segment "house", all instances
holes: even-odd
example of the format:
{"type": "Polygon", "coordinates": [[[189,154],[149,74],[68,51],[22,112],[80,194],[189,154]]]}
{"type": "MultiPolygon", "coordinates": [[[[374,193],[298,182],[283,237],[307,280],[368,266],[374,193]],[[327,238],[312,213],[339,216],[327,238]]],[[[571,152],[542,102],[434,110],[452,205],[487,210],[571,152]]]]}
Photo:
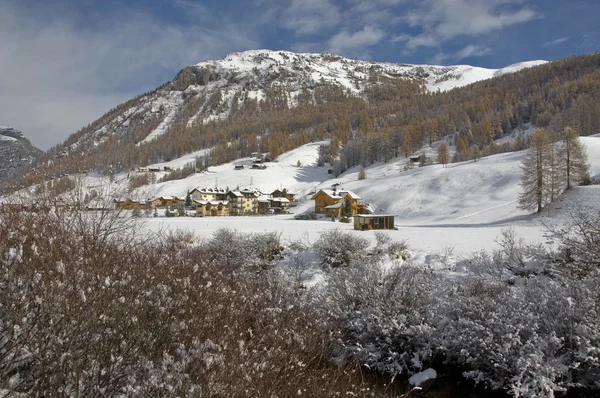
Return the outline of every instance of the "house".
{"type": "Polygon", "coordinates": [[[244,169],[244,165],[235,165],[234,168],[234,170],[242,170],[244,169]]]}
{"type": "Polygon", "coordinates": [[[231,215],[240,215],[256,213],[258,212],[258,195],[256,191],[247,189],[243,190],[229,191],[227,194],[227,198],[229,201],[229,211],[231,215]]]}
{"type": "Polygon", "coordinates": [[[221,201],[226,200],[226,190],[219,188],[196,188],[189,193],[193,203],[193,201],[221,201]]]}
{"type": "Polygon", "coordinates": [[[270,206],[274,211],[275,213],[279,213],[288,209],[290,205],[290,201],[286,198],[284,197],[280,197],[282,198],[271,198],[270,202],[270,206]]]}
{"type": "Polygon", "coordinates": [[[394,229],[394,219],[395,215],[387,215],[381,214],[377,215],[373,214],[367,215],[364,214],[354,215],[354,229],[357,230],[389,229],[394,229]]]}
{"type": "Polygon", "coordinates": [[[154,207],[170,207],[183,206],[185,201],[175,196],[162,196],[152,201],[154,205],[154,207]]]}
{"type": "Polygon", "coordinates": [[[284,188],[285,189],[281,190],[277,189],[271,193],[271,197],[275,198],[279,198],[283,197],[287,198],[289,202],[293,201],[296,194],[289,192],[284,188]]]}
{"type": "Polygon", "coordinates": [[[270,205],[271,198],[267,196],[263,195],[262,195],[258,197],[257,202],[257,212],[260,214],[267,214],[269,213],[270,205]]]}
{"type": "Polygon", "coordinates": [[[201,200],[199,201],[195,201],[193,202],[196,208],[196,217],[213,216],[229,216],[228,200],[218,201],[207,201],[201,200]]]}
{"type": "Polygon", "coordinates": [[[128,199],[114,199],[115,209],[127,210],[131,210],[139,206],[139,202],[134,200],[128,199]]]}
{"type": "Polygon", "coordinates": [[[358,213],[360,197],[351,191],[338,190],[334,188],[335,189],[322,189],[315,194],[311,199],[315,201],[315,213],[322,214],[339,216],[343,215],[343,211],[346,200],[350,201],[351,214],[354,215],[358,213]]]}

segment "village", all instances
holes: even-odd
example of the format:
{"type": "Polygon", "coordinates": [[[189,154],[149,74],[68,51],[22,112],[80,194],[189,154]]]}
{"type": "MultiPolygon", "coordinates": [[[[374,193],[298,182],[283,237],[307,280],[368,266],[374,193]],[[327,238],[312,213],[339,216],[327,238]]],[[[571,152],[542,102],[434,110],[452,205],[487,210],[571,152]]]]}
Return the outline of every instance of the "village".
{"type": "MultiPolygon", "coordinates": [[[[269,193],[264,193],[257,189],[251,187],[232,190],[220,188],[202,187],[188,191],[185,197],[171,196],[163,196],[148,200],[114,199],[114,209],[131,210],[138,214],[144,211],[148,215],[173,217],[174,216],[213,217],[265,215],[287,214],[291,208],[297,204],[296,194],[285,189],[277,189],[269,193]]],[[[311,194],[310,200],[314,201],[314,207],[310,211],[294,215],[295,220],[326,218],[334,220],[338,219],[344,222],[350,222],[350,218],[354,216],[354,229],[360,230],[377,229],[394,229],[394,215],[373,214],[369,204],[363,201],[361,197],[351,191],[338,188],[340,183],[332,184],[331,189],[321,189],[311,194]]]]}

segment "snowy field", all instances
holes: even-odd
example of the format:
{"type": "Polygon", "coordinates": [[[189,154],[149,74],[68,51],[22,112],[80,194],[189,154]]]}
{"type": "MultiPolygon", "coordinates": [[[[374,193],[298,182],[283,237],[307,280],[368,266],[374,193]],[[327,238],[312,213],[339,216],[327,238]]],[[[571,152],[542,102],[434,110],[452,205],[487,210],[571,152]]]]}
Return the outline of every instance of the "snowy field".
{"type": "MultiPolygon", "coordinates": [[[[232,165],[247,162],[243,159],[232,163],[211,168],[209,173],[197,174],[187,179],[154,185],[151,195],[184,195],[187,190],[199,186],[214,186],[217,181],[219,186],[232,188],[251,185],[266,192],[282,187],[298,194],[299,204],[291,210],[293,214],[261,217],[175,218],[147,218],[146,229],[155,232],[180,229],[193,232],[199,239],[210,238],[218,228],[226,228],[245,233],[273,231],[281,233],[282,243],[300,239],[313,243],[324,230],[336,228],[362,236],[374,243],[375,237],[372,231],[354,231],[352,225],[328,220],[294,220],[293,215],[312,209],[311,193],[337,182],[345,189],[354,191],[374,207],[377,213],[395,214],[397,230],[386,232],[396,240],[407,240],[415,256],[426,262],[437,254],[453,247],[456,258],[481,250],[491,250],[497,247],[496,239],[504,229],[511,228],[527,242],[545,242],[543,223],[563,222],[567,210],[582,204],[600,209],[600,186],[580,187],[574,188],[555,203],[541,216],[519,209],[517,202],[521,172],[520,165],[525,152],[515,152],[486,157],[477,162],[454,163],[445,168],[435,165],[404,171],[405,159],[366,168],[367,180],[358,181],[358,170],[352,169],[337,178],[330,179],[325,167],[316,167],[318,143],[312,143],[282,155],[277,163],[268,164],[267,170],[234,170],[232,165]],[[299,159],[303,167],[295,166],[299,159]]],[[[592,177],[600,180],[600,136],[580,138],[587,148],[592,177]]]]}

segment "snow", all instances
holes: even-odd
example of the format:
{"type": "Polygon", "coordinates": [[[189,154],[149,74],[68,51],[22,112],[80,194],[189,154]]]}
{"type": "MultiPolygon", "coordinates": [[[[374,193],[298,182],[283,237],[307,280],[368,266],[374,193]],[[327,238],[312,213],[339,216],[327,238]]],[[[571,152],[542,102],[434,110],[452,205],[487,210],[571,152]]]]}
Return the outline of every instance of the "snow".
{"type": "MultiPolygon", "coordinates": [[[[374,244],[375,238],[372,232],[353,231],[353,224],[333,222],[329,219],[309,220],[295,220],[292,215],[312,210],[315,203],[309,199],[320,189],[329,189],[333,183],[340,183],[337,191],[353,191],[373,207],[378,214],[395,214],[396,230],[386,232],[395,240],[407,239],[415,259],[429,263],[435,260],[435,254],[446,248],[456,248],[456,257],[464,256],[483,249],[490,250],[497,247],[496,239],[504,229],[511,228],[528,242],[545,242],[543,223],[564,216],[565,210],[574,207],[577,203],[596,204],[600,211],[600,186],[576,187],[565,195],[541,218],[517,207],[521,171],[520,164],[525,151],[495,155],[473,162],[452,163],[445,169],[439,164],[403,171],[407,159],[398,159],[386,164],[378,164],[366,168],[367,179],[358,181],[358,169],[353,169],[335,179],[327,174],[327,167],[317,167],[318,148],[323,142],[308,144],[280,156],[278,162],[266,163],[267,170],[234,170],[234,164],[251,164],[252,158],[240,159],[232,163],[210,168],[209,172],[197,174],[183,180],[168,182],[151,186],[152,192],[138,197],[173,195],[183,197],[187,191],[197,187],[216,186],[233,189],[250,185],[266,193],[283,187],[297,194],[292,213],[272,216],[183,218],[152,218],[147,220],[147,230],[156,232],[171,229],[191,230],[199,239],[210,238],[218,228],[227,228],[244,233],[276,231],[280,233],[283,243],[307,237],[314,242],[322,231],[337,228],[366,238],[374,244]],[[299,159],[303,167],[295,167],[299,159]]],[[[600,137],[581,137],[587,149],[592,176],[600,177],[600,137]]]]}
{"type": "Polygon", "coordinates": [[[0,134],[0,141],[19,141],[15,138],[10,136],[7,136],[0,134]]]}
{"type": "Polygon", "coordinates": [[[500,69],[496,71],[493,75],[495,77],[501,76],[510,73],[514,73],[525,68],[528,68],[541,65],[548,63],[548,61],[542,60],[535,60],[531,61],[527,61],[513,64],[500,69]]]}
{"type": "Polygon", "coordinates": [[[422,385],[429,380],[432,380],[437,378],[437,373],[434,369],[430,368],[427,369],[421,372],[415,374],[409,378],[409,383],[412,385],[417,386],[417,387],[422,385]]]}

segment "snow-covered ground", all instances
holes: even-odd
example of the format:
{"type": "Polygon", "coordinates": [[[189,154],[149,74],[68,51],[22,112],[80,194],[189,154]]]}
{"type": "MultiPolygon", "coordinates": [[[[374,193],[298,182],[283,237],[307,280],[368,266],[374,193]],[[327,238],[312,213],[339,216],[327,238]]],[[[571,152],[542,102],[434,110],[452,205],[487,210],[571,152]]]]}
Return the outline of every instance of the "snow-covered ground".
{"type": "MultiPolygon", "coordinates": [[[[511,228],[528,242],[545,241],[543,223],[561,220],[566,210],[580,203],[600,209],[600,186],[578,187],[570,191],[541,216],[519,209],[517,202],[521,172],[520,164],[525,152],[507,153],[484,158],[477,162],[464,162],[451,164],[446,168],[435,165],[404,171],[405,159],[366,168],[367,180],[358,181],[358,170],[350,170],[338,178],[330,179],[326,167],[316,167],[316,163],[319,143],[312,143],[282,155],[277,162],[268,164],[267,170],[234,170],[234,164],[249,163],[251,159],[241,159],[232,163],[212,168],[209,173],[203,173],[183,180],[154,185],[154,195],[181,195],[196,186],[214,186],[216,182],[220,187],[254,186],[266,192],[278,188],[285,188],[298,194],[299,201],[292,214],[260,217],[188,218],[153,218],[147,220],[147,228],[154,232],[177,229],[190,230],[201,239],[210,237],[219,228],[234,229],[244,233],[274,231],[280,232],[283,242],[299,239],[307,239],[314,243],[321,231],[337,228],[365,237],[374,243],[374,233],[354,231],[352,225],[328,220],[295,220],[292,215],[309,210],[314,206],[310,193],[322,188],[329,188],[334,182],[341,183],[341,188],[354,191],[374,207],[377,213],[395,214],[397,230],[387,232],[396,240],[407,239],[416,256],[427,262],[437,253],[453,248],[455,256],[466,255],[482,249],[490,250],[496,247],[496,239],[504,229],[511,228]],[[299,159],[303,166],[295,167],[299,159]]],[[[600,178],[600,136],[580,138],[587,148],[592,177],[600,178]]]]}

